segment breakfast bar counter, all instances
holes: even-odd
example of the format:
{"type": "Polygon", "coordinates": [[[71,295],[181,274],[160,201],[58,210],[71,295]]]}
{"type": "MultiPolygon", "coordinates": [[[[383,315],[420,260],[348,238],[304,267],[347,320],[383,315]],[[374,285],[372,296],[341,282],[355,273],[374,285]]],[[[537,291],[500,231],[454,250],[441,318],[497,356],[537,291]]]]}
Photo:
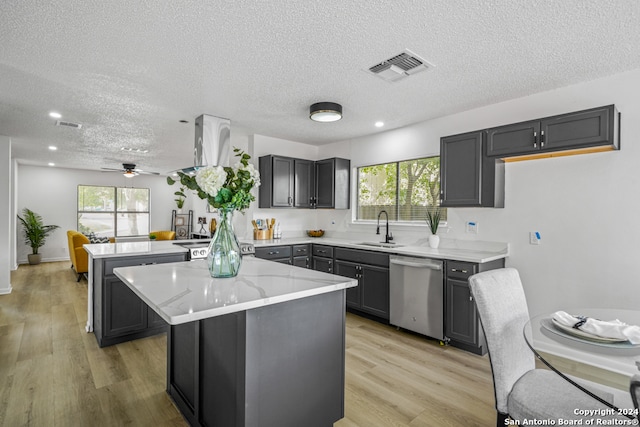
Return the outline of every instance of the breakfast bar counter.
{"type": "Polygon", "coordinates": [[[190,424],[216,426],[264,426],[281,425],[330,426],[344,416],[345,298],[345,290],[358,285],[356,280],[245,256],[238,277],[225,279],[211,279],[204,260],[142,266],[114,268],[114,274],[171,326],[168,335],[167,391],[190,424]]]}

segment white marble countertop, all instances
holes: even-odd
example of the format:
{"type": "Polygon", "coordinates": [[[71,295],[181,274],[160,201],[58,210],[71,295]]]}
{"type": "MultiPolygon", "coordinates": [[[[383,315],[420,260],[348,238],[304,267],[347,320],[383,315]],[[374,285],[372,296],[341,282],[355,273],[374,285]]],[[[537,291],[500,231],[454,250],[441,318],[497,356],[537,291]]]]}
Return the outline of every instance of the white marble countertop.
{"type": "Polygon", "coordinates": [[[234,278],[220,279],[211,278],[205,260],[130,267],[114,268],[114,273],[126,284],[148,305],[170,324],[174,325],[303,298],[357,286],[356,280],[330,274],[245,256],[238,276],[234,278]]]}
{"type": "MultiPolygon", "coordinates": [[[[263,247],[314,243],[349,248],[375,251],[392,254],[437,259],[445,259],[481,263],[487,262],[508,257],[508,245],[494,242],[468,242],[456,240],[446,241],[437,249],[433,249],[419,241],[409,244],[400,244],[396,247],[380,247],[363,245],[364,242],[377,243],[375,239],[366,240],[331,238],[324,237],[318,238],[301,237],[269,240],[253,240],[241,239],[242,242],[253,243],[256,248],[263,247]]],[[[182,243],[193,242],[207,244],[208,241],[193,239],[195,240],[129,242],[109,244],[94,244],[84,245],[85,249],[95,258],[118,257],[132,255],[145,255],[183,253],[188,250],[176,243],[182,243]]]]}
{"type": "Polygon", "coordinates": [[[508,244],[489,242],[468,242],[452,240],[438,249],[433,249],[418,242],[410,244],[400,244],[396,247],[380,247],[364,245],[361,243],[377,243],[375,238],[367,240],[342,239],[321,237],[322,238],[299,237],[301,238],[292,238],[268,240],[257,240],[247,241],[253,243],[256,248],[283,245],[290,245],[311,243],[357,249],[377,251],[392,254],[437,259],[444,259],[482,263],[508,257],[508,244]]]}
{"type": "MultiPolygon", "coordinates": [[[[189,250],[179,245],[173,244],[179,241],[174,240],[168,241],[153,241],[131,242],[109,243],[88,244],[84,245],[85,250],[96,259],[100,258],[119,257],[133,255],[152,255],[178,253],[184,253],[189,250]]],[[[181,240],[180,242],[199,241],[197,240],[181,240]]]]}

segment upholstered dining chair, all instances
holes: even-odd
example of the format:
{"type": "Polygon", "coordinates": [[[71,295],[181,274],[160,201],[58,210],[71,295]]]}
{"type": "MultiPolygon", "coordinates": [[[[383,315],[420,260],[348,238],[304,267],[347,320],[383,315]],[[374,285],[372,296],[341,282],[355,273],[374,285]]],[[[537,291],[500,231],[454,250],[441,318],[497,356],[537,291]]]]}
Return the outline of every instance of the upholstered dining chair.
{"type": "Polygon", "coordinates": [[[153,231],[149,233],[152,234],[156,235],[156,240],[175,240],[176,236],[176,232],[174,231],[162,230],[164,231],[153,231]]]}
{"type": "Polygon", "coordinates": [[[632,378],[630,382],[630,390],[631,396],[636,413],[636,418],[640,421],[640,414],[637,413],[640,409],[639,403],[640,401],[640,374],[635,374],[632,378]]]}
{"type": "Polygon", "coordinates": [[[581,419],[575,412],[576,408],[587,409],[608,409],[605,405],[579,389],[553,371],[535,368],[535,357],[524,338],[523,329],[529,318],[527,303],[518,271],[512,268],[504,268],[479,273],[470,277],[469,282],[485,335],[492,371],[497,414],[497,426],[504,426],[508,417],[522,424],[524,419],[531,420],[563,419],[568,420],[581,419]]]}

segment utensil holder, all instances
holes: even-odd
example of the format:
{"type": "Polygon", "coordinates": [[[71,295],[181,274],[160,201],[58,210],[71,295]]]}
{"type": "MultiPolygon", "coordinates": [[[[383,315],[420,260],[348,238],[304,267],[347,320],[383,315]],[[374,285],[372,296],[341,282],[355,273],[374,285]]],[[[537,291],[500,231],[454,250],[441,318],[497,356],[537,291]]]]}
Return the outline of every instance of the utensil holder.
{"type": "Polygon", "coordinates": [[[273,229],[266,229],[258,230],[254,229],[253,232],[254,240],[269,240],[273,239],[273,229]]]}

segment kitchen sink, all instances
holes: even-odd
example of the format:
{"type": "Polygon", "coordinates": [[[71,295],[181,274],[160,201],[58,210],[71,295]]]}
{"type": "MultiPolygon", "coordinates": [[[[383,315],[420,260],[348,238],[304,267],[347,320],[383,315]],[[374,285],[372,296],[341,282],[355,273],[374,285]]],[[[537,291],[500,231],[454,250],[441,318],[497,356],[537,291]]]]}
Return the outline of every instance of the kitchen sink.
{"type": "Polygon", "coordinates": [[[359,243],[355,243],[358,245],[368,246],[372,247],[389,248],[397,248],[405,246],[403,245],[402,245],[394,243],[374,242],[363,242],[359,243]]]}

